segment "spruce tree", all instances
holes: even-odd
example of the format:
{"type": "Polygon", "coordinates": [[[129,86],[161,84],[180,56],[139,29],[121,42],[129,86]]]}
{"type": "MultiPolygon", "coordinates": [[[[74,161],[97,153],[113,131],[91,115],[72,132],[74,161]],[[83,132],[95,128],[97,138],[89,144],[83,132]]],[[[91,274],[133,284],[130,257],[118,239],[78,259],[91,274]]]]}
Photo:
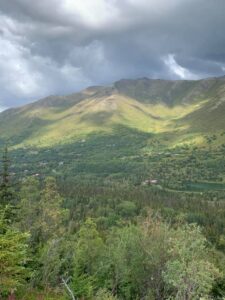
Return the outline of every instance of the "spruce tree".
{"type": "Polygon", "coordinates": [[[28,259],[28,249],[27,240],[29,236],[27,233],[23,233],[18,230],[8,222],[8,216],[7,205],[6,208],[0,210],[0,298],[14,292],[17,288],[24,284],[29,276],[29,272],[26,267],[26,263],[28,259]]]}
{"type": "Polygon", "coordinates": [[[1,174],[0,193],[0,205],[4,207],[12,202],[13,197],[12,188],[10,182],[9,167],[10,161],[8,155],[8,150],[7,146],[6,146],[3,153],[2,160],[2,170],[1,174]]]}

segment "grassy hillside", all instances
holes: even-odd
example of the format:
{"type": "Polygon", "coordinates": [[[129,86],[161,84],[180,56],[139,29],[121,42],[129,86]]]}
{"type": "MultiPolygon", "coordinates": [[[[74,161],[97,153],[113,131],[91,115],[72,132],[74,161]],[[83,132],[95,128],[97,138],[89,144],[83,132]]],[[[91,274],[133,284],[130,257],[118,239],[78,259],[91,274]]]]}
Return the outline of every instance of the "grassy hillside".
{"type": "Polygon", "coordinates": [[[45,147],[74,142],[95,133],[115,133],[117,127],[121,126],[137,130],[141,132],[157,134],[159,139],[165,139],[166,135],[169,147],[183,142],[203,144],[202,133],[222,132],[225,127],[225,120],[224,116],[225,108],[225,78],[218,78],[195,81],[178,81],[152,80],[144,78],[136,80],[122,80],[117,82],[111,87],[91,87],[81,92],[67,96],[51,96],[20,108],[8,110],[0,114],[0,135],[2,143],[7,143],[17,148],[27,146],[45,147]]]}

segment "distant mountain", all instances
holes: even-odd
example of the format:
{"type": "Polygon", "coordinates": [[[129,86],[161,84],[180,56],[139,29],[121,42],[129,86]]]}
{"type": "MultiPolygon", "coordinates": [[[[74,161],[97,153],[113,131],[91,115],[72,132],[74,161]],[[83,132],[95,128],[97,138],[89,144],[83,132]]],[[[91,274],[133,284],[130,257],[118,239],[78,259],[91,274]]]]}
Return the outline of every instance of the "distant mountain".
{"type": "Polygon", "coordinates": [[[147,133],[152,133],[162,139],[170,140],[172,145],[183,142],[202,143],[202,134],[213,134],[217,131],[223,142],[225,127],[225,77],[192,81],[180,80],[174,81],[143,78],[135,80],[124,79],[116,82],[111,86],[106,87],[100,86],[90,87],[80,92],[67,96],[50,96],[33,103],[18,108],[8,109],[0,114],[0,141],[16,147],[33,146],[41,147],[67,143],[98,133],[109,134],[116,131],[120,126],[130,128],[147,133]]]}

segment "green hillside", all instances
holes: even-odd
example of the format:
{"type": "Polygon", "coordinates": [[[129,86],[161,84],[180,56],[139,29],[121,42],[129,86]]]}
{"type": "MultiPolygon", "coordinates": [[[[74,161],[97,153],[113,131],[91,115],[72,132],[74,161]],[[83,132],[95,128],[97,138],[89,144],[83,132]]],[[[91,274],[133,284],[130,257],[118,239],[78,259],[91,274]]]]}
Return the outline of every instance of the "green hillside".
{"type": "Polygon", "coordinates": [[[153,80],[144,78],[136,80],[120,80],[110,87],[91,87],[81,92],[67,96],[51,96],[20,108],[7,110],[0,115],[0,128],[1,146],[8,144],[14,164],[11,172],[20,176],[31,175],[45,176],[49,174],[72,177],[79,181],[103,181],[107,182],[124,180],[139,185],[149,178],[156,178],[161,188],[180,190],[201,191],[223,191],[225,187],[225,165],[224,161],[225,149],[225,78],[218,78],[195,81],[175,81],[153,80]]]}
{"type": "Polygon", "coordinates": [[[208,132],[222,131],[225,127],[224,113],[225,109],[225,78],[218,78],[195,81],[178,81],[152,80],[144,78],[136,80],[122,80],[117,82],[111,87],[91,87],[81,92],[67,96],[51,96],[20,108],[10,109],[0,114],[0,134],[2,142],[6,142],[14,147],[33,146],[43,147],[66,143],[77,140],[93,133],[112,133],[119,126],[135,129],[142,132],[158,134],[159,138],[169,133],[171,144],[182,141],[202,143],[202,132],[208,132]]]}

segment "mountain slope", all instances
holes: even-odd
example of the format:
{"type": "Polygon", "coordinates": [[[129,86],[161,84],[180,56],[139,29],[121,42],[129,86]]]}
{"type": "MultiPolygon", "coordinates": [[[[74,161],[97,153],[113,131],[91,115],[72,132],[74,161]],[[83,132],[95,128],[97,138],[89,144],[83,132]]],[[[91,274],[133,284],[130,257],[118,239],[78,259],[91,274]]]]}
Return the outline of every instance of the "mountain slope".
{"type": "Polygon", "coordinates": [[[202,133],[222,132],[225,127],[225,77],[193,81],[179,81],[153,80],[145,78],[134,80],[121,80],[115,83],[110,87],[91,87],[81,92],[67,96],[51,96],[22,107],[8,110],[0,114],[0,141],[18,147],[29,146],[48,146],[66,143],[83,138],[91,134],[100,132],[110,134],[120,126],[134,129],[143,132],[156,134],[163,139],[167,135],[175,143],[187,139],[200,140],[202,133]]]}

